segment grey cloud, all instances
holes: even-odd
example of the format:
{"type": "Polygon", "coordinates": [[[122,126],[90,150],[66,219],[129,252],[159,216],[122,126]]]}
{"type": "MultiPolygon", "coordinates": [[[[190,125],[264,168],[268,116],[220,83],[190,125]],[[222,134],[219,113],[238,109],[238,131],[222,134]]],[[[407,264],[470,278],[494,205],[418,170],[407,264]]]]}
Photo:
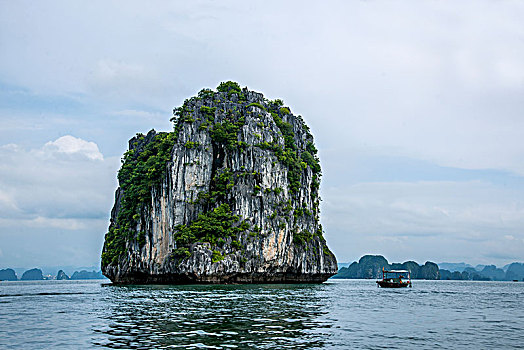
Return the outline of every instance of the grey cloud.
{"type": "Polygon", "coordinates": [[[59,265],[66,263],[76,265],[82,262],[97,263],[104,234],[107,229],[109,213],[116,184],[116,171],[119,165],[119,158],[104,158],[95,143],[70,136],[50,141],[36,149],[27,149],[13,144],[0,147],[0,223],[0,240],[4,254],[0,258],[0,266],[39,266],[46,262],[52,262],[59,265]]]}
{"type": "Polygon", "coordinates": [[[473,262],[488,262],[496,251],[514,252],[518,256],[518,250],[524,248],[524,207],[521,199],[524,195],[523,190],[508,189],[488,183],[476,181],[466,182],[449,182],[390,183],[364,183],[346,187],[324,189],[323,218],[326,229],[333,230],[327,240],[333,244],[335,253],[343,259],[354,259],[361,247],[374,248],[382,251],[389,256],[395,256],[400,252],[409,252],[414,256],[426,255],[443,262],[449,257],[468,258],[473,262]]]}
{"type": "Polygon", "coordinates": [[[49,142],[38,149],[27,150],[15,145],[7,145],[0,147],[0,160],[3,165],[0,171],[0,203],[5,210],[0,216],[5,219],[35,220],[40,217],[49,219],[106,218],[111,205],[112,193],[116,185],[116,171],[119,165],[119,159],[112,158],[104,159],[95,143],[86,141],[70,136],[66,136],[49,142]]]}

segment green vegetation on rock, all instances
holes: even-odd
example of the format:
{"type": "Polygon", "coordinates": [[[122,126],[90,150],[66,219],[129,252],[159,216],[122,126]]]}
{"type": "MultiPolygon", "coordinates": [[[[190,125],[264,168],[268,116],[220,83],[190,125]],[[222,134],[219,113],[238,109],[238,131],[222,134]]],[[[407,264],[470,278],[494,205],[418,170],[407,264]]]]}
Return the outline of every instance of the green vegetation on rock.
{"type": "Polygon", "coordinates": [[[187,143],[186,141],[185,147],[190,149],[198,147],[200,144],[198,142],[194,142],[188,141],[187,143]]]}
{"type": "Polygon", "coordinates": [[[229,81],[220,83],[217,89],[218,92],[225,92],[228,94],[228,98],[230,98],[233,93],[234,95],[234,93],[238,95],[239,100],[245,100],[245,97],[239,84],[235,82],[229,81]]]}
{"type": "Polygon", "coordinates": [[[122,162],[118,175],[119,184],[123,193],[117,218],[115,223],[111,225],[105,239],[105,244],[102,256],[102,266],[117,262],[120,257],[126,253],[126,240],[135,239],[141,244],[145,244],[145,236],[136,233],[136,229],[140,216],[140,209],[150,202],[152,187],[160,184],[165,174],[167,162],[169,161],[175,138],[174,133],[152,134],[152,140],[147,142],[143,134],[138,134],[134,142],[134,147],[125,153],[122,162]]]}
{"type": "Polygon", "coordinates": [[[261,104],[257,102],[254,102],[249,104],[245,107],[250,107],[252,106],[257,107],[265,111],[266,111],[266,108],[261,104]]]}
{"type": "Polygon", "coordinates": [[[310,232],[306,230],[302,230],[304,231],[296,232],[293,235],[293,240],[295,244],[303,244],[308,241],[313,237],[313,234],[310,232]]]}
{"type": "Polygon", "coordinates": [[[238,132],[240,128],[244,123],[244,119],[243,117],[236,121],[226,120],[221,123],[216,123],[211,130],[211,137],[215,142],[225,144],[229,150],[234,150],[239,147],[240,144],[238,140],[238,132]]]}
{"type": "Polygon", "coordinates": [[[212,263],[215,263],[220,261],[224,259],[224,258],[220,251],[216,250],[214,250],[212,254],[212,263]]]}
{"type": "Polygon", "coordinates": [[[228,204],[221,204],[220,206],[206,213],[200,214],[196,220],[187,225],[180,225],[175,228],[174,236],[177,244],[187,245],[196,242],[208,242],[213,244],[217,244],[219,239],[225,239],[229,238],[236,239],[239,233],[249,229],[249,224],[244,221],[240,223],[239,217],[233,214],[228,204]]]}

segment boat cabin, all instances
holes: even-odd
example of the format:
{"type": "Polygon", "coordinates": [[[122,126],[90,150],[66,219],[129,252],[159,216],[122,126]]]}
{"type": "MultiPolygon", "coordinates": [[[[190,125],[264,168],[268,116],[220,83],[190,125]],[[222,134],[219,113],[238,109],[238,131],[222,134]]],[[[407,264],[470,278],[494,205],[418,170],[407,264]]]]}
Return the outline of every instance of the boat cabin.
{"type": "Polygon", "coordinates": [[[384,267],[382,270],[383,273],[382,280],[376,281],[377,285],[383,288],[393,288],[412,287],[410,273],[410,271],[406,270],[384,270],[384,267]]]}

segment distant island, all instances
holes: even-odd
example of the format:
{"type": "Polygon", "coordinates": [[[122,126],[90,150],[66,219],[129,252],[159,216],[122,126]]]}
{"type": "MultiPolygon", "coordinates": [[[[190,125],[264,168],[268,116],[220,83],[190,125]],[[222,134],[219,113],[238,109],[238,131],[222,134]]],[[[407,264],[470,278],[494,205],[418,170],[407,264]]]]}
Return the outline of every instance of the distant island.
{"type": "Polygon", "coordinates": [[[344,279],[371,279],[380,278],[382,275],[382,269],[389,270],[410,270],[412,279],[423,279],[436,280],[440,279],[439,268],[437,264],[429,261],[422,266],[413,261],[409,261],[402,263],[394,263],[390,264],[382,255],[365,255],[357,262],[353,262],[347,267],[342,267],[336,275],[331,278],[344,279]]]}
{"type": "MultiPolygon", "coordinates": [[[[59,270],[56,275],[43,275],[42,270],[38,268],[34,268],[25,271],[20,279],[25,281],[44,280],[74,280],[97,279],[105,279],[100,270],[98,272],[94,271],[90,271],[84,270],[74,272],[70,278],[63,270],[59,270]]],[[[19,280],[14,270],[10,268],[5,269],[0,269],[0,281],[15,281],[19,280]]]]}
{"type": "Polygon", "coordinates": [[[1,269],[0,272],[0,281],[14,281],[18,280],[18,279],[14,270],[9,268],[7,269],[1,269]]]}
{"type": "Polygon", "coordinates": [[[24,272],[21,278],[21,280],[43,280],[44,278],[41,270],[36,268],[32,269],[31,269],[24,272]]]}
{"type": "Polygon", "coordinates": [[[402,263],[389,263],[382,255],[364,255],[358,262],[354,262],[350,264],[343,263],[337,274],[331,278],[338,279],[367,279],[380,278],[382,273],[382,268],[387,269],[393,269],[410,270],[412,279],[443,280],[465,280],[488,281],[524,281],[524,263],[515,262],[507,265],[502,268],[498,268],[494,265],[477,265],[475,268],[468,264],[464,263],[444,263],[438,264],[428,261],[423,266],[413,261],[409,261],[402,263]],[[446,267],[449,269],[439,268],[441,267],[446,267]]]}
{"type": "Polygon", "coordinates": [[[441,279],[446,280],[476,280],[491,281],[489,280],[498,281],[511,281],[513,280],[524,281],[524,263],[515,262],[505,266],[502,268],[498,268],[494,265],[480,265],[474,268],[470,266],[465,267],[461,270],[454,270],[440,269],[441,279]]]}

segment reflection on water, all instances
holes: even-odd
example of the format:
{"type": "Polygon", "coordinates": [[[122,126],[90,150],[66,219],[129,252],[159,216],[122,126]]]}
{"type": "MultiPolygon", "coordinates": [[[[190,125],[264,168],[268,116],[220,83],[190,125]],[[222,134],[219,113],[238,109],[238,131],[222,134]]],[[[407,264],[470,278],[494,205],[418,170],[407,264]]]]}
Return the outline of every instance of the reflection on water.
{"type": "Polygon", "coordinates": [[[125,287],[107,286],[105,296],[107,304],[112,306],[104,316],[107,320],[107,326],[94,331],[109,335],[104,341],[93,343],[110,348],[163,348],[172,347],[195,348],[279,348],[308,349],[322,347],[325,340],[320,329],[330,327],[329,323],[320,320],[319,316],[326,313],[329,306],[322,297],[326,285],[258,285],[254,286],[143,286],[125,287]]]}

